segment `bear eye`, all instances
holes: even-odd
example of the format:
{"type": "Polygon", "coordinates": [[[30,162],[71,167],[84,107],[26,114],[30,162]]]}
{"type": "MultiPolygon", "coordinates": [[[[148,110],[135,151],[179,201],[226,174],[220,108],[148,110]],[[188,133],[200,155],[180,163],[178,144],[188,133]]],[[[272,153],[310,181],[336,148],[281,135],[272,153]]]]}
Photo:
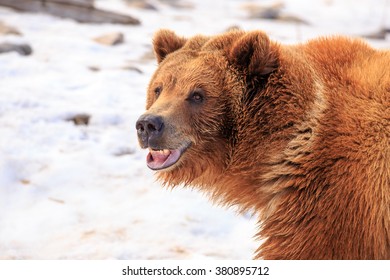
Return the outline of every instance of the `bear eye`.
{"type": "Polygon", "coordinates": [[[160,95],[162,91],[162,86],[159,86],[154,89],[155,96],[157,99],[160,95]]]}
{"type": "Polygon", "coordinates": [[[199,88],[192,90],[190,93],[188,100],[194,103],[199,104],[203,102],[205,98],[205,95],[203,90],[199,88]]]}

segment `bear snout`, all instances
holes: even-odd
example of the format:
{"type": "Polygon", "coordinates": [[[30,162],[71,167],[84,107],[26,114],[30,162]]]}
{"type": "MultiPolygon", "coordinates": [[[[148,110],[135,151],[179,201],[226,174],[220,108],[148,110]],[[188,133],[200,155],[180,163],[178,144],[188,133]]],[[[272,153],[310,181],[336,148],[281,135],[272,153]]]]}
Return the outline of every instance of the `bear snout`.
{"type": "Polygon", "coordinates": [[[155,115],[145,114],[140,117],[136,123],[136,126],[138,138],[142,148],[146,148],[150,146],[150,143],[156,141],[160,138],[163,133],[164,129],[164,122],[162,117],[155,115]]]}

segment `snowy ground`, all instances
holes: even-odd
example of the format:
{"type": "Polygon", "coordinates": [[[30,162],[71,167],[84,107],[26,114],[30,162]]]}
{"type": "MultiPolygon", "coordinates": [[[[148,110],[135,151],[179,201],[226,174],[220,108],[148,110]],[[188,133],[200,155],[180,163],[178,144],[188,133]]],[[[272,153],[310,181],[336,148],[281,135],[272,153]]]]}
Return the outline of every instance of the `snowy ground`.
{"type": "MultiPolygon", "coordinates": [[[[252,238],[256,231],[255,217],[235,215],[234,209],[224,209],[212,205],[205,196],[196,191],[179,189],[171,191],[161,188],[145,165],[145,152],[138,147],[134,125],[137,118],[144,110],[145,88],[156,66],[155,60],[150,59],[152,34],[159,28],[171,28],[179,34],[189,36],[197,33],[216,34],[232,26],[238,26],[244,29],[263,29],[274,39],[284,43],[301,42],[318,35],[333,34],[346,34],[356,36],[375,32],[384,27],[390,28],[390,1],[386,1],[342,0],[284,0],[284,12],[305,20],[309,24],[301,24],[248,18],[247,11],[241,8],[244,3],[271,4],[277,1],[181,1],[194,7],[174,8],[163,1],[149,1],[157,7],[158,12],[127,7],[122,0],[98,0],[96,6],[133,15],[142,21],[141,26],[103,25],[82,24],[46,15],[22,13],[0,7],[0,20],[19,29],[24,36],[0,36],[0,42],[27,42],[34,48],[33,56],[24,57],[14,53],[0,54],[0,259],[250,259],[257,244],[252,238]],[[113,47],[99,45],[91,39],[106,33],[118,31],[125,33],[125,44],[113,47]],[[76,126],[65,119],[79,113],[86,113],[92,116],[89,126],[76,126]]],[[[390,33],[385,40],[370,41],[374,46],[390,48],[390,33]]]]}

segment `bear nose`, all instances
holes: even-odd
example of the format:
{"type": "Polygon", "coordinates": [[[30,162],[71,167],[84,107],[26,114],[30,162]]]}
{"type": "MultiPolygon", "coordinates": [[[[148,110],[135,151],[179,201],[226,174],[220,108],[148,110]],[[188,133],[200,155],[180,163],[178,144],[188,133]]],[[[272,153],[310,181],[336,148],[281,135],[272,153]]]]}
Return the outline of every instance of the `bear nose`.
{"type": "Polygon", "coordinates": [[[149,115],[142,115],[138,120],[136,123],[136,127],[138,136],[141,142],[144,146],[147,146],[150,140],[156,139],[160,137],[163,131],[164,125],[163,119],[161,116],[149,115]]]}

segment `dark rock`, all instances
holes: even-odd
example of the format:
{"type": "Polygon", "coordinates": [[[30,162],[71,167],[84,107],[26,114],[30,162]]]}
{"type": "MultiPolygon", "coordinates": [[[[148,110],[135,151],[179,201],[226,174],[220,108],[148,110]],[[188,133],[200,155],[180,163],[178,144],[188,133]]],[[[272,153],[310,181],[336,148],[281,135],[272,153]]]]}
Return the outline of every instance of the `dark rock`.
{"type": "Polygon", "coordinates": [[[132,65],[124,65],[126,66],[122,66],[121,69],[123,70],[132,71],[136,72],[140,74],[143,74],[143,71],[137,67],[136,67],[132,65]]]}
{"type": "Polygon", "coordinates": [[[302,19],[297,16],[286,13],[283,11],[284,7],[284,3],[274,3],[276,4],[265,6],[266,5],[248,4],[243,6],[243,9],[247,10],[249,14],[249,19],[262,19],[280,21],[286,22],[299,23],[308,24],[308,22],[302,19]]]}
{"type": "Polygon", "coordinates": [[[5,43],[1,43],[0,46],[0,53],[12,52],[13,51],[17,52],[21,55],[25,56],[33,54],[32,53],[32,48],[27,44],[21,44],[5,43]]]}
{"type": "Polygon", "coordinates": [[[94,38],[94,41],[99,43],[105,45],[111,46],[120,44],[124,42],[124,37],[123,33],[119,32],[112,32],[114,33],[107,34],[94,38]]]}
{"type": "Polygon", "coordinates": [[[140,21],[137,19],[128,15],[120,14],[114,12],[98,9],[93,6],[93,1],[86,0],[38,0],[34,1],[28,0],[0,0],[0,6],[6,6],[20,11],[33,12],[46,13],[65,18],[71,18],[79,22],[88,23],[109,23],[126,24],[139,25],[140,21]]]}
{"type": "Polygon", "coordinates": [[[124,0],[128,6],[135,8],[147,10],[157,11],[159,9],[154,5],[149,2],[150,1],[140,0],[124,0]]]}
{"type": "Polygon", "coordinates": [[[66,119],[67,121],[71,121],[76,125],[88,125],[91,117],[89,114],[77,114],[73,116],[66,119]]]}
{"type": "Polygon", "coordinates": [[[180,0],[160,0],[160,2],[164,2],[163,3],[168,5],[174,8],[181,9],[193,9],[194,7],[194,5],[192,3],[184,1],[184,2],[180,0]]]}
{"type": "Polygon", "coordinates": [[[381,29],[375,32],[373,32],[369,34],[364,35],[362,36],[368,39],[383,40],[387,39],[386,38],[386,35],[389,30],[387,30],[384,28],[381,29]]]}
{"type": "Polygon", "coordinates": [[[122,148],[118,148],[115,152],[114,150],[113,155],[118,157],[122,156],[131,155],[135,153],[135,150],[128,147],[120,147],[122,148]]]}
{"type": "Polygon", "coordinates": [[[247,4],[243,6],[243,9],[247,11],[249,13],[249,17],[253,19],[258,18],[265,19],[269,19],[273,20],[277,19],[280,15],[283,8],[284,8],[284,4],[282,3],[275,3],[275,4],[264,6],[266,5],[252,4],[247,4]]]}
{"type": "Polygon", "coordinates": [[[100,67],[96,66],[89,66],[88,68],[90,71],[97,72],[101,70],[100,67]]]}
{"type": "Polygon", "coordinates": [[[307,25],[309,25],[309,22],[297,16],[288,14],[281,14],[276,20],[287,22],[294,23],[301,23],[307,25]]]}

